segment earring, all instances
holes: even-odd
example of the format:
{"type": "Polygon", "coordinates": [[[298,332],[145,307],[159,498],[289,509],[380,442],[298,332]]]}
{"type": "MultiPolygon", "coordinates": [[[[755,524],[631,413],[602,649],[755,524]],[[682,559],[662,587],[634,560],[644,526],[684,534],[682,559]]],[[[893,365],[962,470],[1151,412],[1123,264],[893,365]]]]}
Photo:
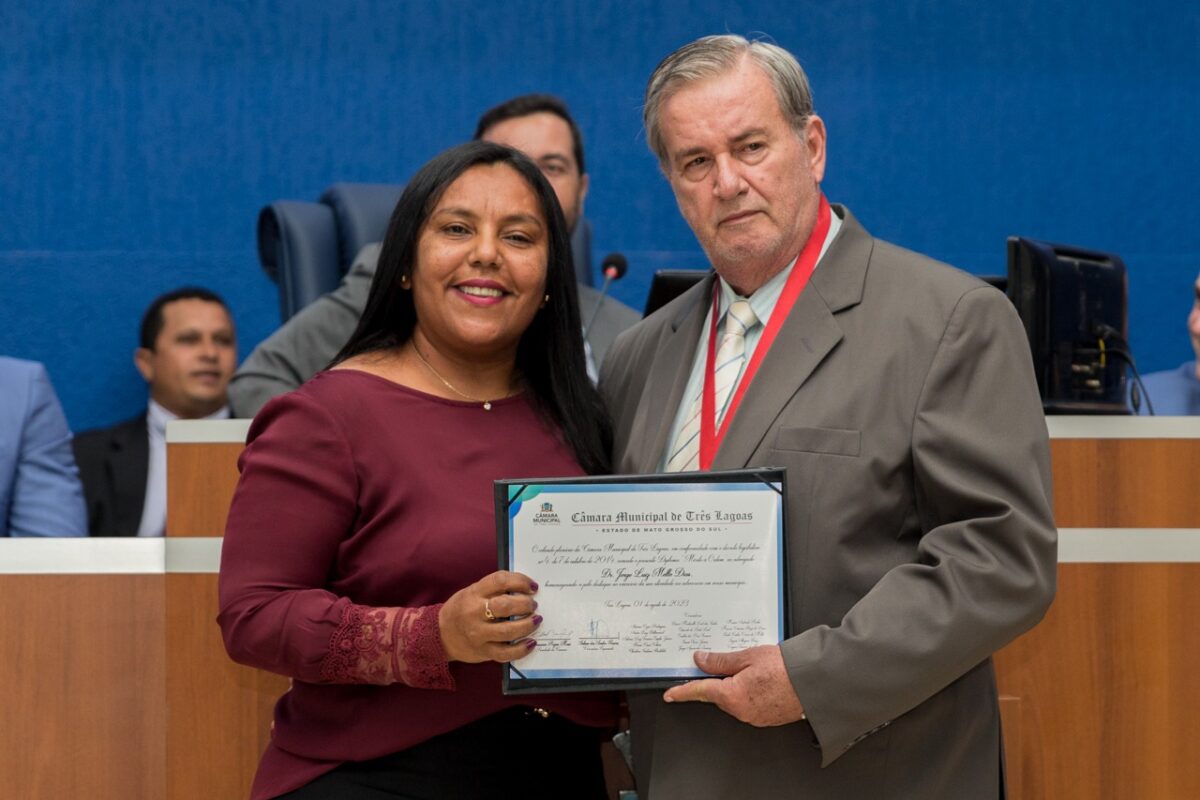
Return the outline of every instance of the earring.
{"type": "Polygon", "coordinates": [[[543,299],[541,306],[543,308],[549,303],[550,299],[550,295],[546,294],[543,299]]]}
{"type": "Polygon", "coordinates": [[[401,276],[400,281],[400,286],[404,289],[408,289],[411,285],[411,281],[409,276],[406,274],[401,276]]]}

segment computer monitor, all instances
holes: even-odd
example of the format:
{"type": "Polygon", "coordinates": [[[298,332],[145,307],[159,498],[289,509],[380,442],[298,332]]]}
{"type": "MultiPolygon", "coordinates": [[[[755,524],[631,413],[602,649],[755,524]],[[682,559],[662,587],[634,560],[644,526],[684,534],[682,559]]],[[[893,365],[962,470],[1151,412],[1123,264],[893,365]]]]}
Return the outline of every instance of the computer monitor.
{"type": "Polygon", "coordinates": [[[1029,339],[1038,384],[1046,414],[1128,414],[1126,372],[1128,354],[1127,271],[1120,256],[1020,237],[1008,238],[1008,295],[1016,307],[1029,339]]]}
{"type": "Polygon", "coordinates": [[[644,316],[648,316],[680,295],[705,278],[710,271],[702,270],[661,269],[655,272],[647,298],[644,310],[644,316]]]}

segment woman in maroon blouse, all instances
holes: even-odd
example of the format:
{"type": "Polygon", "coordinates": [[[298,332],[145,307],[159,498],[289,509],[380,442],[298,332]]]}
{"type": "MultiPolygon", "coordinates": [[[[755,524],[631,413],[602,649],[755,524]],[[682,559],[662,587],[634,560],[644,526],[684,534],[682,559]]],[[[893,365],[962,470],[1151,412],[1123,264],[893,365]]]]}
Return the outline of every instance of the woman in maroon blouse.
{"type": "Polygon", "coordinates": [[[411,179],[392,217],[361,323],[330,369],[262,409],[251,426],[222,550],[219,624],[232,659],[289,676],[294,684],[276,705],[273,735],[256,774],[252,798],[604,798],[599,743],[617,720],[613,694],[543,695],[533,710],[501,694],[498,664],[520,658],[534,648],[542,613],[531,576],[497,571],[491,481],[497,479],[607,472],[611,430],[599,396],[588,379],[566,226],[552,190],[531,161],[510,148],[476,141],[442,153],[411,179]]]}

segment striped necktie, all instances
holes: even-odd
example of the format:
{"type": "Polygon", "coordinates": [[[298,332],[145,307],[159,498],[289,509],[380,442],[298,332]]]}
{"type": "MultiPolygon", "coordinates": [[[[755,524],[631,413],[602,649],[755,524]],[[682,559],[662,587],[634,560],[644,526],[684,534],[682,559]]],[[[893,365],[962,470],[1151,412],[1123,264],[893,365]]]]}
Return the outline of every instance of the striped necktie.
{"type": "MultiPolygon", "coordinates": [[[[714,389],[716,415],[715,426],[719,427],[729,400],[746,361],[745,344],[745,334],[760,323],[748,300],[737,300],[731,304],[726,314],[719,347],[715,356],[714,389]]],[[[682,426],[673,444],[666,466],[666,472],[694,471],[698,466],[700,444],[701,412],[704,389],[703,381],[690,407],[686,423],[682,426]]]]}

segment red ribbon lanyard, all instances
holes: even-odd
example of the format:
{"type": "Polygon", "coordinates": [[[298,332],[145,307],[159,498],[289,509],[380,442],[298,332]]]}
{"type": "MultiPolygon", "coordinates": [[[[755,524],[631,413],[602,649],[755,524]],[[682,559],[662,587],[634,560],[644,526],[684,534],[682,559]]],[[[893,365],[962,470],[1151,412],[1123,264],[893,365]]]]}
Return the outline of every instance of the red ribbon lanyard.
{"type": "Polygon", "coordinates": [[[730,401],[719,430],[716,426],[715,373],[720,287],[718,281],[714,281],[713,302],[702,398],[699,464],[701,470],[708,470],[748,386],[799,296],[808,284],[829,229],[831,218],[830,206],[822,193],[820,198],[817,221],[788,278],[752,356],[730,401]]]}

